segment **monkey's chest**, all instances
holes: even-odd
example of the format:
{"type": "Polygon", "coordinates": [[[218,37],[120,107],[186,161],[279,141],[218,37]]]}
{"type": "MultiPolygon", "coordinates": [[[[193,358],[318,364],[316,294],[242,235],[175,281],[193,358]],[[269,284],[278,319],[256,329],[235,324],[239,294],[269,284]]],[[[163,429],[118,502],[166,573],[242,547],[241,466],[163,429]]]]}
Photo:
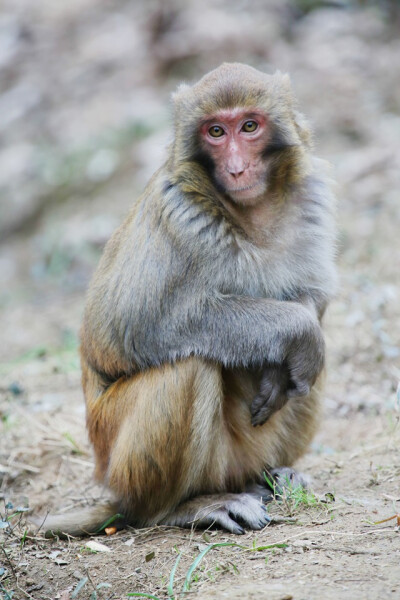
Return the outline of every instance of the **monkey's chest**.
{"type": "Polygon", "coordinates": [[[233,285],[232,293],[254,297],[271,298],[282,300],[292,297],[293,291],[302,288],[308,278],[308,266],[305,261],[299,261],[285,248],[280,252],[257,249],[239,256],[233,267],[234,271],[231,281],[233,285]]]}

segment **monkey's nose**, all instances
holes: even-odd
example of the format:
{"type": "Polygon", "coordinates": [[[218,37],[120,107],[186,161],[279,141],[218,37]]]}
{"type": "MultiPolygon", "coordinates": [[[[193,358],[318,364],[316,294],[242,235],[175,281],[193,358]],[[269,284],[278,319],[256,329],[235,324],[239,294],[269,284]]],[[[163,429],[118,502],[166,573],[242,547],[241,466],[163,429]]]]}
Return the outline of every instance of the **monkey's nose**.
{"type": "Polygon", "coordinates": [[[244,167],[243,169],[239,170],[229,170],[229,173],[235,178],[233,179],[237,179],[244,173],[245,169],[244,167]]]}
{"type": "Polygon", "coordinates": [[[233,162],[233,160],[232,163],[227,166],[227,172],[236,180],[240,178],[245,172],[249,165],[242,161],[233,162]]]}

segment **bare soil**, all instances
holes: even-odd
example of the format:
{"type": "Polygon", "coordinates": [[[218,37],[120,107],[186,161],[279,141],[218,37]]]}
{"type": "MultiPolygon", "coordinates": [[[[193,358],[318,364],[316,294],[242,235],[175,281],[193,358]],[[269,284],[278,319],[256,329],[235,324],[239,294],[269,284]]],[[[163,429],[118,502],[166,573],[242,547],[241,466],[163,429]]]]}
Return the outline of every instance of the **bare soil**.
{"type": "Polygon", "coordinates": [[[0,7],[0,105],[2,113],[0,148],[0,333],[0,597],[6,599],[119,599],[135,592],[167,599],[169,580],[179,553],[181,557],[174,576],[174,594],[178,598],[194,560],[212,544],[236,543],[210,548],[193,572],[186,595],[198,598],[265,598],[275,600],[400,598],[400,424],[400,347],[400,43],[396,2],[337,8],[318,7],[306,13],[304,2],[250,2],[232,7],[228,1],[140,3],[74,0],[67,3],[10,1],[0,7]],[[312,477],[314,494],[296,505],[295,497],[269,506],[276,521],[262,531],[236,537],[221,531],[195,532],[172,528],[132,529],[92,539],[109,549],[95,552],[87,546],[88,539],[46,540],[39,534],[27,533],[25,506],[36,516],[91,505],[108,494],[92,480],[93,460],[86,434],[78,355],[78,336],[85,290],[103,245],[164,155],[164,147],[171,135],[168,120],[168,95],[179,80],[196,78],[223,60],[239,60],[263,68],[290,71],[301,108],[314,123],[318,154],[332,162],[338,200],[340,290],[325,321],[329,359],[324,416],[318,436],[298,467],[312,477]],[[17,512],[10,527],[6,518],[17,512]]]}

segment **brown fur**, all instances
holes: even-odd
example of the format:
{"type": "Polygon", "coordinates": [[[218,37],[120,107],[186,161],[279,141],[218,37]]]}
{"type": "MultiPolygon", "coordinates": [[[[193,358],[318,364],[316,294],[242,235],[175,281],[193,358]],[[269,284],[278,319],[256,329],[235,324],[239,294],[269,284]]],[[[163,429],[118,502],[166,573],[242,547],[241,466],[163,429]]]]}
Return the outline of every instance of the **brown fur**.
{"type": "MultiPolygon", "coordinates": [[[[126,380],[116,382],[103,394],[98,396],[95,381],[88,378],[85,387],[89,436],[95,449],[97,461],[97,476],[108,484],[118,497],[123,499],[122,512],[131,520],[140,525],[154,524],[166,518],[181,501],[194,495],[243,491],[247,482],[257,479],[265,468],[291,465],[306,449],[315,431],[319,412],[317,390],[301,402],[288,404],[262,427],[253,429],[249,417],[250,404],[257,390],[252,378],[239,371],[222,372],[221,367],[193,357],[182,362],[146,371],[126,380]]],[[[89,369],[83,361],[84,373],[89,369]]]]}

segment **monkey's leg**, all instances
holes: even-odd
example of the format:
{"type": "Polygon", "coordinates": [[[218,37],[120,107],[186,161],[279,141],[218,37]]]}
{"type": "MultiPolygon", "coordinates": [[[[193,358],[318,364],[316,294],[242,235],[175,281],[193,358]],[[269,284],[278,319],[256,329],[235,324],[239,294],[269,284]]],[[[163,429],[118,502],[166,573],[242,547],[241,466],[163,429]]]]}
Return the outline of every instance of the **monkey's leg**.
{"type": "Polygon", "coordinates": [[[302,456],[310,444],[319,422],[320,400],[323,384],[323,376],[320,377],[307,396],[300,398],[292,398],[278,411],[274,412],[264,424],[258,427],[252,427],[249,418],[253,399],[259,385],[258,377],[253,373],[242,370],[224,371],[224,381],[227,398],[225,405],[230,430],[235,433],[235,448],[237,452],[237,464],[243,463],[247,465],[249,470],[249,478],[244,490],[254,494],[265,502],[272,500],[274,496],[282,493],[285,488],[293,489],[300,486],[307,487],[308,483],[307,477],[292,468],[296,460],[302,456]]]}
{"type": "MultiPolygon", "coordinates": [[[[258,482],[249,487],[247,491],[260,494],[263,502],[267,502],[277,497],[283,496],[300,487],[307,489],[310,483],[310,478],[292,467],[293,462],[302,455],[313,437],[318,420],[319,412],[319,398],[320,394],[318,389],[314,389],[307,397],[299,399],[291,399],[287,405],[275,415],[275,419],[280,425],[274,429],[274,433],[280,430],[282,435],[281,445],[277,445],[275,449],[275,457],[266,457],[265,467],[258,482]],[[291,442],[286,447],[283,442],[291,438],[291,442]],[[295,424],[296,419],[299,425],[296,430],[295,424]]],[[[261,430],[267,427],[264,425],[261,430]]]]}
{"type": "Polygon", "coordinates": [[[206,526],[216,523],[234,533],[243,533],[242,525],[255,529],[263,527],[268,520],[268,516],[259,512],[260,501],[265,502],[271,501],[275,496],[283,493],[285,489],[293,489],[299,486],[307,487],[307,478],[290,466],[304,453],[313,436],[318,422],[320,389],[318,385],[304,398],[291,400],[266,423],[262,427],[255,428],[251,425],[250,408],[259,381],[251,372],[244,370],[224,371],[224,385],[223,416],[228,452],[228,469],[231,479],[227,479],[232,485],[232,480],[236,480],[236,486],[240,486],[241,482],[247,482],[242,489],[248,493],[222,496],[201,496],[183,503],[164,521],[168,524],[186,526],[195,522],[199,525],[206,526]],[[264,473],[273,485],[269,485],[264,473]]]}
{"type": "Polygon", "coordinates": [[[243,533],[242,525],[256,530],[266,525],[265,510],[260,501],[250,494],[233,494],[228,492],[243,490],[248,474],[246,465],[236,466],[236,454],[232,450],[232,437],[225,419],[221,369],[217,365],[195,358],[147,371],[125,380],[121,379],[101,394],[93,373],[84,366],[84,386],[87,399],[88,427],[97,457],[99,477],[105,480],[119,499],[121,511],[132,524],[140,526],[160,523],[190,527],[195,523],[205,526],[215,523],[235,533],[243,533]]]}

